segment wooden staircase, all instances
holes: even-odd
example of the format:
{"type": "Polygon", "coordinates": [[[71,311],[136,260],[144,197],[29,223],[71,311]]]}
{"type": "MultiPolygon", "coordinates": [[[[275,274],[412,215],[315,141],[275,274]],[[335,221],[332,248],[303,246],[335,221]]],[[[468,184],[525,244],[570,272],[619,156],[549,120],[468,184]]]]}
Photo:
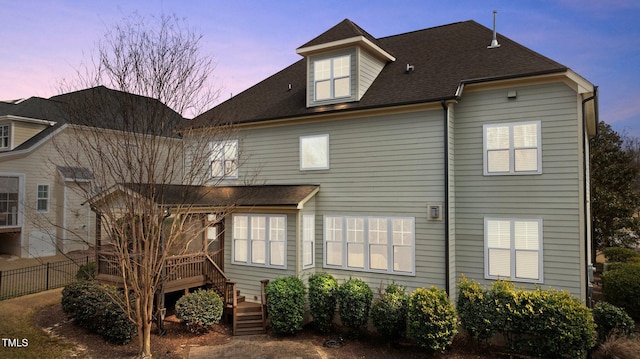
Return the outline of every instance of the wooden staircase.
{"type": "Polygon", "coordinates": [[[205,275],[212,286],[225,299],[224,316],[228,323],[232,324],[233,335],[249,335],[266,334],[266,296],[264,290],[269,281],[265,280],[261,281],[261,303],[254,303],[245,301],[245,297],[240,295],[240,291],[236,289],[236,284],[228,279],[224,273],[209,256],[208,258],[208,265],[205,271],[205,275]]]}

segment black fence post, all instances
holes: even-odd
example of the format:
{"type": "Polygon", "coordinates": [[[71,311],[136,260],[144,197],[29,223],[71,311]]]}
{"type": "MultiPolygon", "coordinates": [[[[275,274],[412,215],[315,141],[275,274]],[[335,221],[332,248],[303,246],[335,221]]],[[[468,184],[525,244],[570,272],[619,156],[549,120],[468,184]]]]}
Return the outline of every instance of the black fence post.
{"type": "Polygon", "coordinates": [[[49,270],[50,272],[50,264],[48,261],[46,264],[46,289],[44,290],[49,290],[49,285],[50,275],[49,270]]]}

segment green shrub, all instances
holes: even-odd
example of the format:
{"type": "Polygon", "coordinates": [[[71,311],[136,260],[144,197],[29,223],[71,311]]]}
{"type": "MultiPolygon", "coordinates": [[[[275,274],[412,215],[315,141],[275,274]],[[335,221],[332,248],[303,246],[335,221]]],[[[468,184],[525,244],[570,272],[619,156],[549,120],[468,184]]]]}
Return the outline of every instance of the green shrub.
{"type": "Polygon", "coordinates": [[[92,261],[80,266],[76,274],[76,279],[82,281],[90,281],[95,279],[96,271],[96,263],[92,261]]]}
{"type": "Polygon", "coordinates": [[[404,286],[393,283],[387,286],[384,291],[380,293],[380,298],[373,302],[371,309],[371,315],[373,323],[379,333],[388,338],[391,343],[397,343],[399,339],[405,336],[407,324],[408,304],[409,297],[405,290],[404,286]]]}
{"type": "Polygon", "coordinates": [[[121,306],[125,301],[123,294],[114,287],[101,285],[97,283],[88,281],[74,283],[67,286],[63,289],[62,298],[62,306],[64,312],[71,315],[77,324],[99,334],[108,341],[118,344],[124,344],[129,343],[136,331],[136,327],[129,319],[127,315],[121,306]]]}
{"type": "Polygon", "coordinates": [[[75,317],[79,307],[83,305],[83,301],[87,291],[94,287],[94,283],[80,282],[74,282],[64,287],[62,291],[62,298],[61,302],[62,308],[64,312],[72,317],[75,317]]]}
{"type": "Polygon", "coordinates": [[[451,343],[454,337],[457,333],[458,320],[456,311],[451,301],[445,291],[432,286],[430,289],[419,288],[412,292],[409,299],[408,320],[408,333],[410,337],[414,338],[419,345],[431,351],[438,352],[443,352],[451,343]]]}
{"type": "Polygon", "coordinates": [[[308,294],[310,310],[314,325],[317,330],[321,332],[327,332],[331,330],[336,307],[338,284],[334,277],[327,273],[314,273],[309,278],[309,294],[308,294]]]}
{"type": "Polygon", "coordinates": [[[484,341],[492,338],[496,331],[496,328],[491,319],[496,315],[495,306],[487,290],[483,289],[479,284],[474,281],[470,281],[463,275],[457,285],[458,291],[457,305],[456,307],[462,326],[473,339],[484,341]]]}
{"type": "Polygon", "coordinates": [[[266,286],[265,290],[267,297],[267,305],[271,326],[275,334],[293,334],[302,329],[302,323],[304,318],[306,289],[302,280],[293,276],[288,277],[279,278],[271,282],[266,286]]]}
{"type": "Polygon", "coordinates": [[[605,248],[603,252],[608,262],[628,262],[634,258],[640,257],[640,254],[634,250],[629,248],[615,247],[608,247],[610,248],[605,248]]]}
{"type": "Polygon", "coordinates": [[[640,321],[640,266],[635,264],[627,264],[603,273],[602,278],[602,285],[605,301],[623,309],[636,321],[640,321]]]}
{"type": "Polygon", "coordinates": [[[339,306],[339,313],[342,324],[351,329],[357,331],[366,326],[373,297],[373,293],[369,286],[362,280],[358,278],[351,278],[340,285],[337,294],[339,306]]]}
{"type": "Polygon", "coordinates": [[[545,358],[576,358],[585,357],[588,351],[595,343],[596,334],[594,321],[589,309],[576,298],[564,291],[548,290],[537,289],[533,291],[520,289],[516,291],[517,303],[513,311],[513,331],[518,334],[513,346],[521,352],[545,358]]]}
{"type": "Polygon", "coordinates": [[[593,308],[592,313],[596,326],[598,342],[602,343],[609,337],[613,335],[618,335],[625,336],[631,333],[635,325],[633,320],[624,310],[606,302],[598,302],[593,308]]]}
{"type": "Polygon", "coordinates": [[[220,321],[223,313],[223,302],[219,295],[212,289],[206,290],[199,289],[192,293],[183,296],[176,302],[175,306],[176,316],[184,322],[185,322],[190,331],[194,333],[207,332],[210,327],[220,321]]]}

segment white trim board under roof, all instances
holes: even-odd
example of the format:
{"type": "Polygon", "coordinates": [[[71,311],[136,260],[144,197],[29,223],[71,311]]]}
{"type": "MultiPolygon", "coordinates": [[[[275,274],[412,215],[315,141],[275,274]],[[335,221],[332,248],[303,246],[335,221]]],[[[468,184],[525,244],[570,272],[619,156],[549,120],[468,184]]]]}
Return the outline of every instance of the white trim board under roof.
{"type": "Polygon", "coordinates": [[[360,46],[370,51],[374,55],[383,60],[391,62],[396,61],[395,57],[372,42],[363,36],[358,36],[331,42],[299,48],[295,52],[303,56],[308,56],[322,52],[355,46],[355,45],[360,46]]]}

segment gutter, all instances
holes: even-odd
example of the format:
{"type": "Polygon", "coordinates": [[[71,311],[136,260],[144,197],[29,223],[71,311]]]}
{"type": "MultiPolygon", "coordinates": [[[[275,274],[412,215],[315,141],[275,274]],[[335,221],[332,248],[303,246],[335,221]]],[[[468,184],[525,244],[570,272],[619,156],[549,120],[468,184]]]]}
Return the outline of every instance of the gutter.
{"type": "Polygon", "coordinates": [[[593,95],[583,100],[582,105],[583,139],[582,143],[583,157],[583,181],[584,185],[583,192],[583,209],[585,218],[584,229],[585,236],[584,240],[585,246],[585,265],[586,281],[585,285],[586,291],[586,303],[588,307],[592,307],[592,296],[593,292],[592,283],[593,274],[596,270],[592,261],[592,256],[594,255],[592,246],[593,236],[592,226],[590,226],[591,219],[587,217],[587,209],[589,204],[590,186],[591,183],[589,179],[590,175],[586,169],[589,168],[589,159],[587,155],[588,142],[587,135],[587,120],[585,112],[585,104],[590,101],[594,101],[594,114],[596,134],[597,135],[598,122],[599,118],[598,111],[598,86],[594,86],[593,95]],[[589,182],[589,188],[586,186],[589,182]]]}
{"type": "Polygon", "coordinates": [[[444,141],[444,206],[443,211],[444,217],[445,247],[445,290],[449,298],[451,294],[450,289],[450,250],[449,211],[449,142],[448,138],[449,134],[448,113],[448,107],[445,100],[441,100],[441,105],[443,109],[444,141]]]}

